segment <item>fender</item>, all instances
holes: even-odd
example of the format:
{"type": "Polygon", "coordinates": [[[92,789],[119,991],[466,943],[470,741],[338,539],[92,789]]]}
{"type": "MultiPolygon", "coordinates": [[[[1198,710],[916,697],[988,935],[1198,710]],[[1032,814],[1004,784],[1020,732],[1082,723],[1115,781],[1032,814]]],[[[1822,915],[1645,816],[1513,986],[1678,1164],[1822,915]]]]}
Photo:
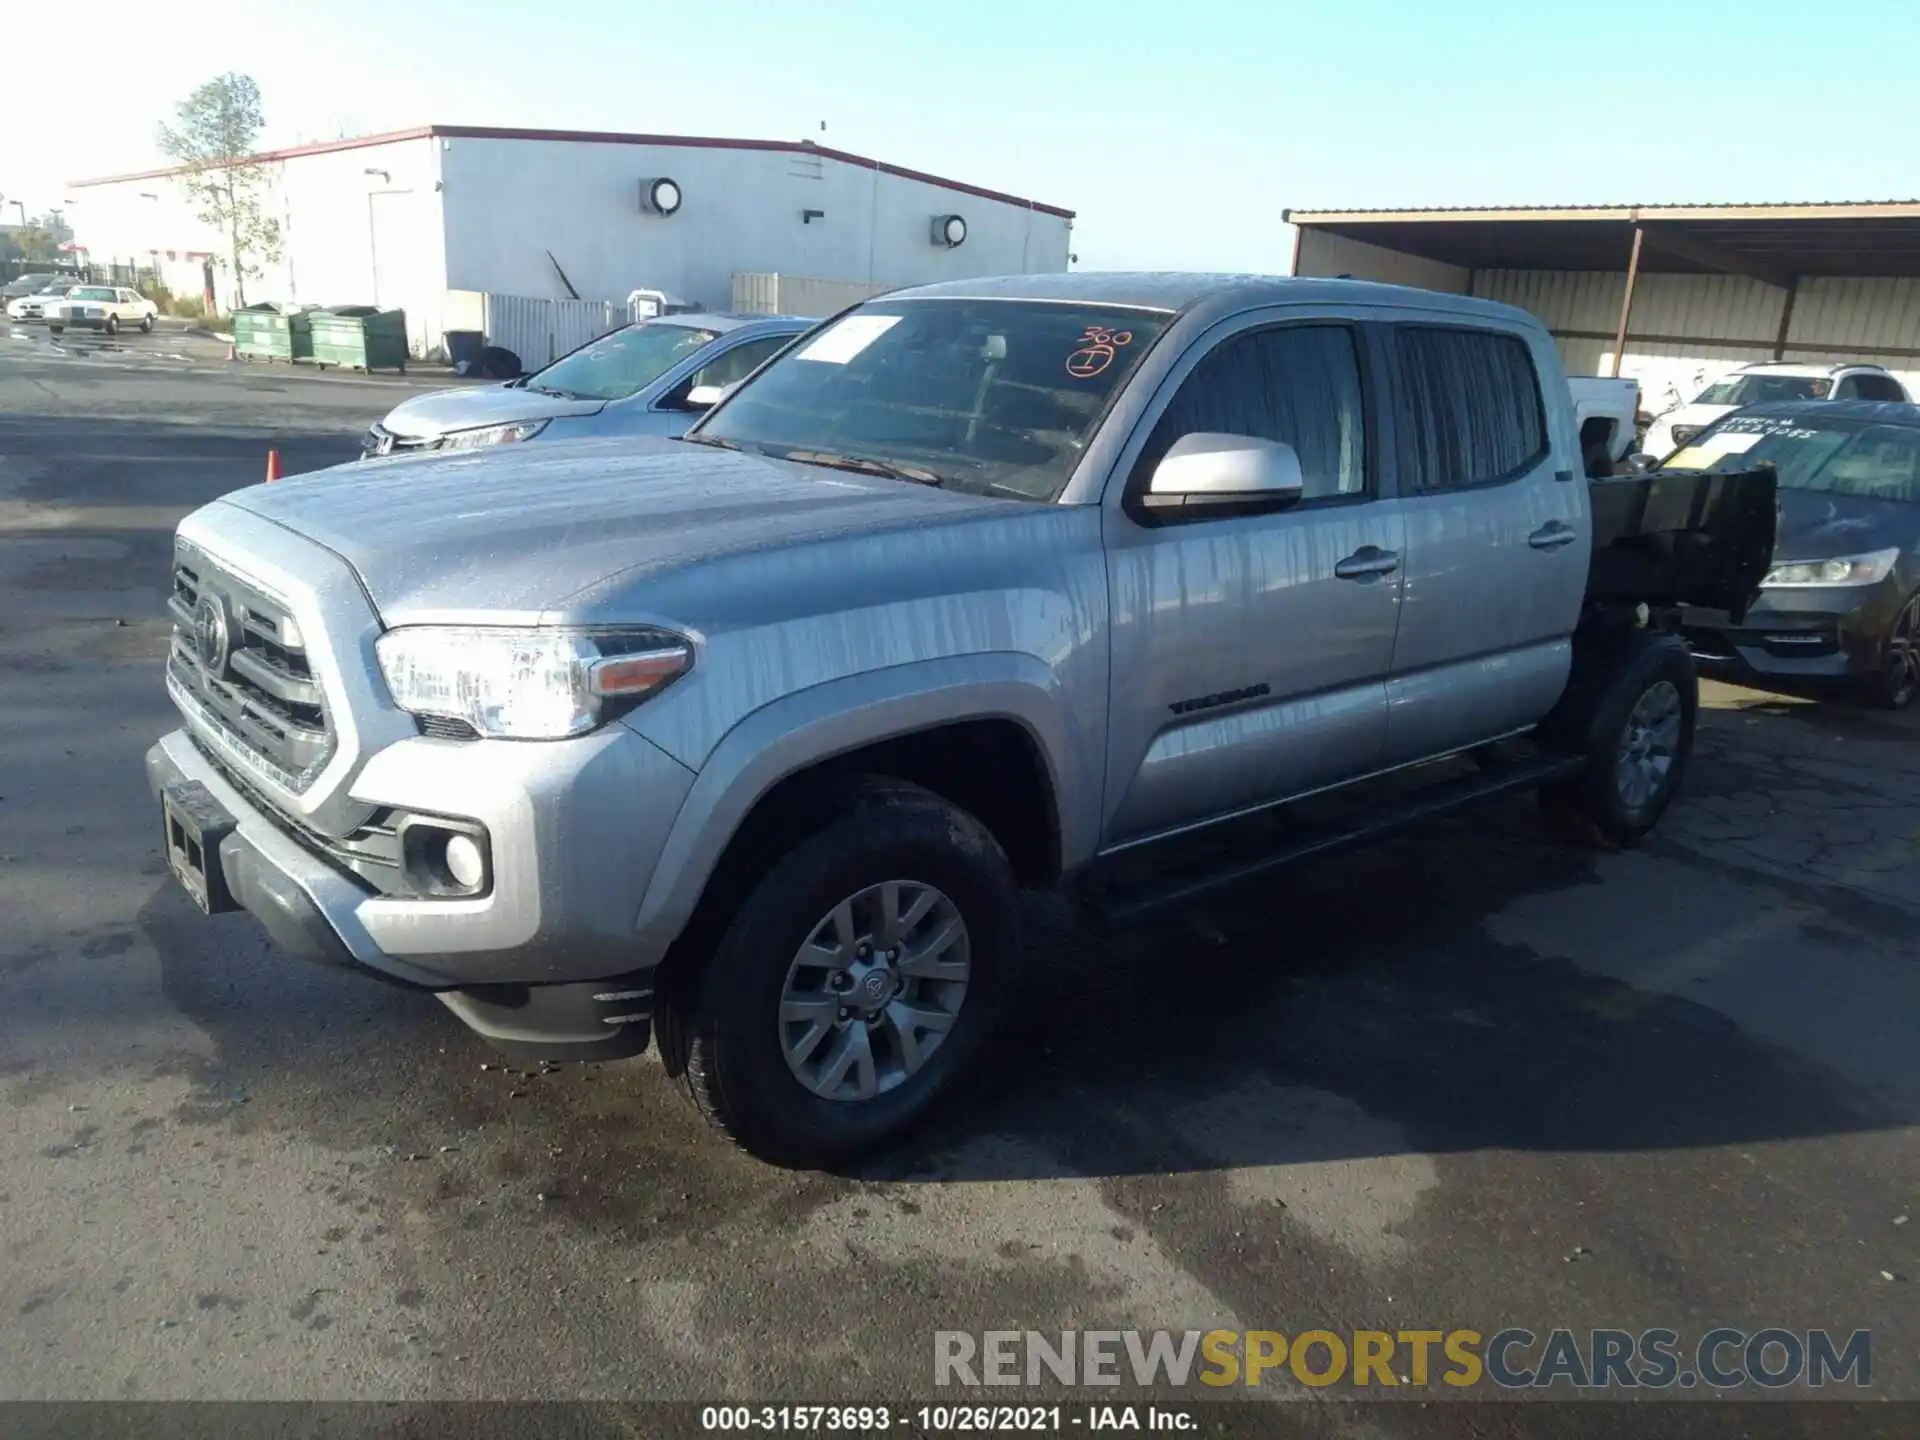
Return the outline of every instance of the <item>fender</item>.
{"type": "Polygon", "coordinates": [[[1063,866],[1071,868],[1092,854],[1097,826],[1101,785],[1098,748],[1074,744],[1057,674],[1035,656],[1012,652],[990,652],[934,659],[838,679],[773,701],[744,718],[716,746],[681,805],[635,919],[643,949],[662,954],[687,923],[720,856],[755,805],[780,781],[826,759],[898,736],[964,720],[1008,719],[1022,725],[1034,739],[1052,784],[1059,818],[1063,866]]]}

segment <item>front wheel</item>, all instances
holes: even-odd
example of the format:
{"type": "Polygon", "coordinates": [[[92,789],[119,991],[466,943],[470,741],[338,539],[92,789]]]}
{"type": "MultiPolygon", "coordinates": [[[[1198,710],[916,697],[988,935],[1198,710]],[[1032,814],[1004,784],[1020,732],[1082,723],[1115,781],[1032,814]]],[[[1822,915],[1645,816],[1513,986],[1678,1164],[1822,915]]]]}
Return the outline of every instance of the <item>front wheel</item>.
{"type": "Polygon", "coordinates": [[[1910,598],[1897,616],[1883,650],[1881,670],[1872,683],[1873,698],[1886,709],[1900,710],[1908,709],[1920,694],[1920,592],[1910,598]]]}
{"type": "Polygon", "coordinates": [[[104,324],[104,331],[109,336],[116,335],[120,328],[117,316],[108,315],[104,324]]]}
{"type": "Polygon", "coordinates": [[[1584,764],[1579,773],[1542,791],[1542,800],[1551,815],[1572,825],[1587,839],[1606,848],[1632,846],[1653,829],[1679,789],[1692,752],[1698,709],[1698,680],[1691,654],[1678,636],[1640,632],[1633,636],[1605,673],[1579,698],[1583,715],[1562,717],[1568,732],[1578,738],[1584,764]]]}
{"type": "Polygon", "coordinates": [[[140,328],[142,333],[151,334],[155,327],[155,319],[151,314],[143,317],[140,323],[140,328]]]}
{"type": "Polygon", "coordinates": [[[743,1148],[770,1163],[810,1167],[842,1162],[897,1137],[945,1095],[994,1030],[1016,952],[1016,891],[1007,859],[992,835],[972,816],[925,790],[898,782],[869,779],[834,819],[789,850],[748,894],[705,969],[689,1019],[685,1085],[702,1114],[743,1148]]]}
{"type": "Polygon", "coordinates": [[[63,333],[65,327],[60,325],[50,324],[48,326],[48,330],[50,334],[57,335],[63,333]]]}

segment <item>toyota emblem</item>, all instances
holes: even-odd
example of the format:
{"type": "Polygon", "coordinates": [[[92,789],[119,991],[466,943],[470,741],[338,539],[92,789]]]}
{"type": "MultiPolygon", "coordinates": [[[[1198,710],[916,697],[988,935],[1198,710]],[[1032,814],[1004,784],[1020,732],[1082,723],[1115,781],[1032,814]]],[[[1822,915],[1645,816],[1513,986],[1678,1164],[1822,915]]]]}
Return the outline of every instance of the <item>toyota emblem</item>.
{"type": "Polygon", "coordinates": [[[194,637],[196,651],[207,673],[216,678],[224,677],[230,655],[231,641],[228,618],[224,605],[212,594],[200,598],[194,613],[194,637]]]}

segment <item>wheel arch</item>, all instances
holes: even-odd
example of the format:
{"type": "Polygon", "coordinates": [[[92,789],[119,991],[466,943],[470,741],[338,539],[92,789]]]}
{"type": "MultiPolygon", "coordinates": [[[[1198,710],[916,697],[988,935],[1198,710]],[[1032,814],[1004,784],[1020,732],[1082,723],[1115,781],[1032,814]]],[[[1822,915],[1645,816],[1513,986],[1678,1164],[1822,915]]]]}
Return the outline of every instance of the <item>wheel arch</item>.
{"type": "Polygon", "coordinates": [[[1099,795],[1085,793],[1098,770],[1072,764],[1072,740],[1054,672],[1033,656],[995,652],[904,666],[811,688],[765,706],[737,724],[709,754],[678,813],[636,917],[636,930],[647,949],[663,953],[687,930],[726,857],[813,800],[813,788],[858,773],[882,773],[918,784],[974,812],[1002,843],[1023,880],[1038,883],[1072,867],[1091,854],[1099,795]],[[996,815],[964,772],[941,774],[936,761],[943,751],[964,757],[984,751],[996,758],[1023,753],[1028,777],[1041,791],[1035,813],[1046,818],[1039,840],[1010,832],[1021,812],[1013,805],[996,815]]]}

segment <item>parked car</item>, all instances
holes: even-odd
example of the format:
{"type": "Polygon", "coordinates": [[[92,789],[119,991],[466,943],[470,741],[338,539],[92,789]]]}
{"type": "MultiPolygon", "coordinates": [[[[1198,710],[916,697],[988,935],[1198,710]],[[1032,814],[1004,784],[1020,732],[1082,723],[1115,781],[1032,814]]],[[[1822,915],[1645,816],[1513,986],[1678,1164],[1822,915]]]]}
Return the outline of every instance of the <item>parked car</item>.
{"type": "Polygon", "coordinates": [[[70,289],[65,296],[45,306],[45,317],[50,333],[60,333],[67,328],[99,330],[111,335],[128,326],[135,326],[144,333],[151,333],[157,322],[158,305],[131,288],[100,285],[82,285],[70,289]]]}
{"type": "Polygon", "coordinates": [[[428,450],[464,449],[537,438],[577,438],[601,434],[677,436],[724,391],[817,322],[796,317],[693,313],[664,316],[624,327],[591,341],[534,374],[496,386],[455,388],[423,394],[404,401],[366,433],[362,452],[368,458],[428,450]]]}
{"type": "Polygon", "coordinates": [[[1586,473],[1590,479],[1612,474],[1636,450],[1638,437],[1637,421],[1641,394],[1636,379],[1576,376],[1568,378],[1586,473]]]}
{"type": "Polygon", "coordinates": [[[1658,417],[1647,432],[1644,451],[1661,459],[1690,442],[1716,420],[1743,407],[1765,402],[1826,399],[1905,403],[1911,398],[1901,383],[1881,366],[1861,363],[1832,364],[1767,363],[1746,365],[1711,383],[1689,403],[1658,417]]]}
{"type": "Polygon", "coordinates": [[[1549,333],[1531,314],[1483,300],[1354,282],[1082,273],[944,282],[869,300],[775,358],[677,440],[616,438],[353,465],[232,493],[188,515],[177,530],[166,684],[184,722],[146,756],[175,875],[206,912],[248,909],[285,948],[430,991],[487,1040],[522,1057],[612,1058],[659,1046],[706,1116],[753,1153],[786,1164],[836,1161],[899,1134],[956,1085],[1004,1015],[1034,1002],[1017,943],[1017,888],[1059,887],[1109,924],[1498,793],[1540,787],[1557,814],[1615,845],[1646,835],[1678,791],[1693,743],[1697,682],[1686,644],[1666,627],[1677,603],[1744,607],[1773,547],[1771,476],[1639,475],[1583,482],[1575,406],[1549,333]],[[1345,817],[1307,816],[1249,838],[1240,820],[1314,794],[1345,817]]]}
{"type": "Polygon", "coordinates": [[[70,281],[60,280],[37,292],[22,296],[9,302],[7,308],[8,319],[19,321],[43,320],[46,307],[65,296],[78,287],[70,281]]]}
{"type": "Polygon", "coordinates": [[[1777,548],[1758,603],[1739,623],[1711,611],[1691,610],[1684,615],[1685,631],[1702,662],[1741,675],[1766,679],[1850,683],[1891,708],[1910,706],[1920,689],[1920,405],[1835,402],[1758,404],[1718,422],[1665,462],[1662,470],[1714,472],[1769,464],[1778,473],[1780,520],[1777,548]]]}
{"type": "Polygon", "coordinates": [[[75,283],[69,278],[63,277],[55,272],[39,272],[22,275],[0,287],[0,303],[9,304],[15,300],[42,292],[57,282],[68,284],[75,283]]]}

